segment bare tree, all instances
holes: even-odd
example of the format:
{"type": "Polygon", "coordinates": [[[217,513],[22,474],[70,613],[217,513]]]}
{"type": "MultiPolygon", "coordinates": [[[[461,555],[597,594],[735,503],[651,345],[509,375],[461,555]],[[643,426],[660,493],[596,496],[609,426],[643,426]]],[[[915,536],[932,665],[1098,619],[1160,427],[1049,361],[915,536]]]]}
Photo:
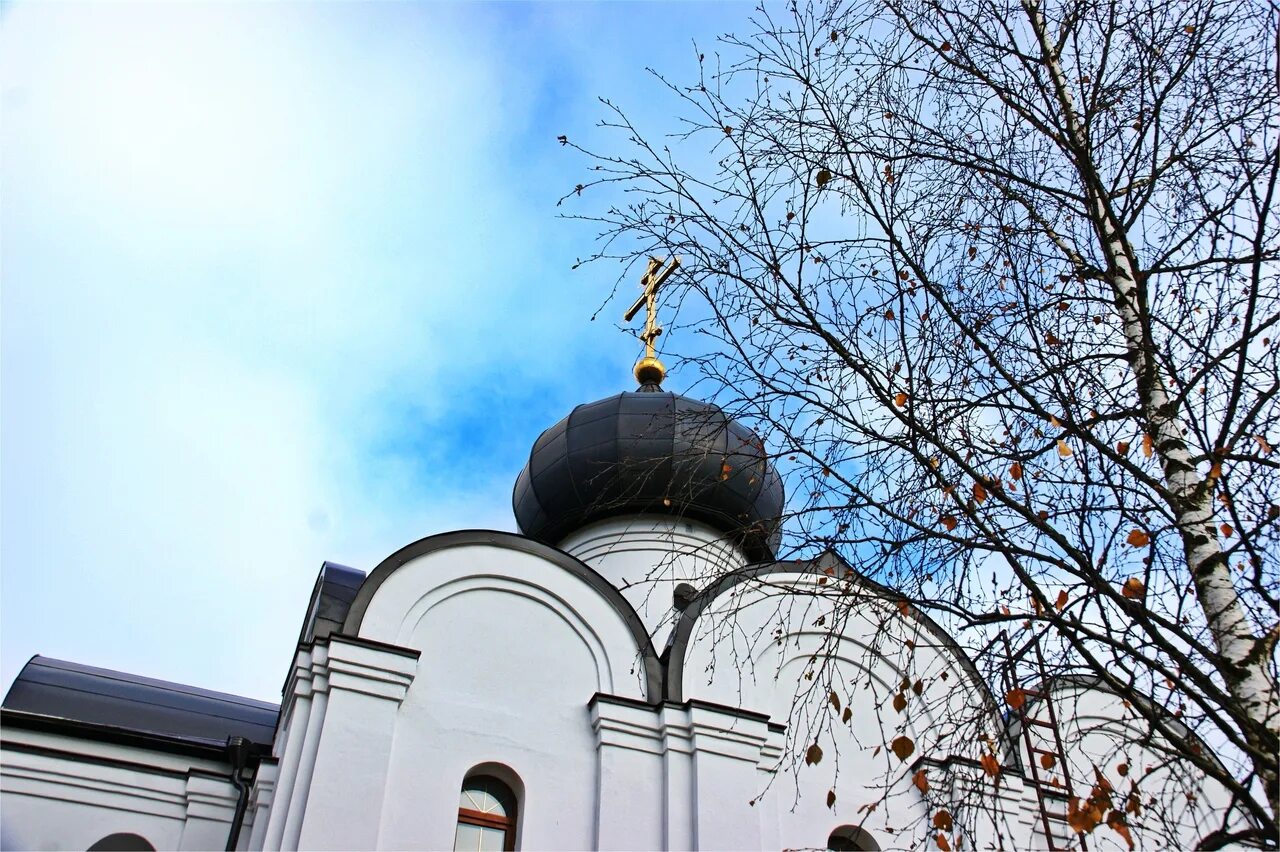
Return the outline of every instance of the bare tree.
{"type": "Polygon", "coordinates": [[[1016,645],[1037,637],[1053,671],[1082,671],[1116,694],[1171,755],[1228,788],[1233,806],[1202,837],[1208,847],[1233,839],[1275,845],[1277,798],[1280,501],[1276,436],[1280,302],[1275,197],[1280,166],[1277,9],[1241,0],[853,0],[756,11],[748,37],[725,36],[689,86],[662,79],[683,109],[674,132],[655,143],[606,100],[622,151],[587,151],[593,173],[567,200],[603,195],[602,205],[573,214],[603,226],[598,260],[678,252],[685,264],[664,298],[679,305],[681,356],[711,382],[718,401],[749,419],[776,453],[789,485],[788,549],[801,553],[830,548],[979,646],[1004,629],[1016,645]]]}

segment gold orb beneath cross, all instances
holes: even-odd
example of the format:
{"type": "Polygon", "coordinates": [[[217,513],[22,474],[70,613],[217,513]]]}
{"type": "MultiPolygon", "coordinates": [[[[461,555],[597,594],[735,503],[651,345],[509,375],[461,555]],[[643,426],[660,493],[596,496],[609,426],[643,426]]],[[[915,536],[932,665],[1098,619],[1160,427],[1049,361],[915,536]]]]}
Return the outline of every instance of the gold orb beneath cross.
{"type": "Polygon", "coordinates": [[[660,384],[665,377],[666,373],[665,367],[660,360],[652,356],[646,356],[638,361],[634,368],[634,375],[641,384],[660,384]]]}

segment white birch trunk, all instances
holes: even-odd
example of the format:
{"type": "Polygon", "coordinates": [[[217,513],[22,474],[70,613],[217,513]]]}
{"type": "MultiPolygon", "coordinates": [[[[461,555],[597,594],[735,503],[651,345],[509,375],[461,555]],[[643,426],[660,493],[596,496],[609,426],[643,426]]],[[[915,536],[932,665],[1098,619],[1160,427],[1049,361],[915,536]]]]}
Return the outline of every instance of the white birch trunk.
{"type": "MultiPolygon", "coordinates": [[[[1022,0],[1053,83],[1091,208],[1089,212],[1108,264],[1107,274],[1121,321],[1140,402],[1168,492],[1170,507],[1182,538],[1187,565],[1198,601],[1217,649],[1226,663],[1219,670],[1232,696],[1246,716],[1274,736],[1280,731],[1280,695],[1268,669],[1267,641],[1257,635],[1242,606],[1219,542],[1214,516],[1213,493],[1196,469],[1187,445],[1185,429],[1170,398],[1147,341],[1139,278],[1125,231],[1104,202],[1104,186],[1084,160],[1087,147],[1065,73],[1053,48],[1043,13],[1032,0],[1022,0]]],[[[1276,754],[1269,754],[1257,735],[1245,729],[1245,738],[1262,756],[1254,755],[1254,765],[1266,788],[1273,813],[1278,813],[1276,754]]]]}

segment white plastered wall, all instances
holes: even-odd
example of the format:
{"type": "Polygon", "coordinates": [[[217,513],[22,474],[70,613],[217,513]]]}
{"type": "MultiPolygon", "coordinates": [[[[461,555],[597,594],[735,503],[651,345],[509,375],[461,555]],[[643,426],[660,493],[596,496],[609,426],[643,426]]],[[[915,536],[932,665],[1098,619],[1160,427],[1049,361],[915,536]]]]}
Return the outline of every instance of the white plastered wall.
{"type": "Polygon", "coordinates": [[[519,841],[523,848],[591,848],[597,840],[598,759],[588,703],[595,693],[645,700],[645,675],[635,638],[622,615],[584,579],[541,556],[492,544],[466,544],[433,551],[410,560],[389,574],[367,604],[356,644],[331,636],[323,668],[304,660],[311,681],[308,718],[290,717],[274,797],[284,801],[287,771],[298,765],[288,816],[270,815],[285,828],[277,848],[451,848],[455,831],[460,787],[468,770],[487,763],[507,767],[522,783],[519,841]],[[347,669],[345,686],[334,674],[339,647],[347,669]],[[325,693],[322,721],[316,722],[319,693],[325,693]],[[302,725],[317,731],[313,740],[295,731],[302,725]],[[297,820],[296,842],[289,831],[297,820]],[[354,816],[351,801],[362,803],[354,816]]]}
{"type": "Polygon", "coordinates": [[[664,647],[677,614],[673,609],[673,592],[680,583],[689,583],[697,589],[703,588],[709,580],[746,565],[746,558],[741,549],[710,525],[698,521],[658,515],[632,515],[598,521],[573,532],[560,543],[560,548],[587,563],[617,587],[636,610],[659,651],[664,647]]]}
{"type": "MultiPolygon", "coordinates": [[[[934,840],[929,824],[940,803],[927,800],[911,782],[913,769],[924,768],[935,796],[956,781],[940,768],[915,764],[922,757],[956,756],[972,761],[986,748],[977,732],[998,736],[1000,724],[988,697],[947,645],[912,613],[867,592],[833,572],[831,576],[809,573],[773,573],[722,592],[700,615],[685,654],[682,676],[683,696],[760,712],[789,725],[788,751],[781,754],[773,776],[762,775],[754,806],[741,794],[719,804],[743,821],[757,821],[762,838],[775,837],[782,848],[825,848],[831,831],[842,825],[862,826],[883,848],[910,847],[934,840]],[[905,735],[915,748],[905,762],[893,753],[889,744],[905,735]],[[809,766],[803,757],[813,742],[823,751],[819,762],[809,766]],[[899,711],[892,702],[900,691],[907,704],[899,711]],[[834,807],[826,805],[829,791],[835,794],[834,807]]],[[[999,786],[976,780],[959,801],[945,803],[957,825],[983,826],[984,837],[966,837],[965,848],[1001,845],[1024,849],[1032,839],[1016,818],[1021,781],[1005,777],[999,786]],[[965,814],[966,803],[981,800],[984,814],[965,814]]],[[[698,789],[698,795],[714,795],[714,789],[698,789]]]]}
{"type": "Polygon", "coordinates": [[[226,844],[238,794],[228,779],[229,765],[138,748],[7,727],[3,732],[0,784],[3,806],[0,812],[4,849],[85,849],[111,833],[132,833],[143,837],[158,849],[222,849],[226,844]]]}

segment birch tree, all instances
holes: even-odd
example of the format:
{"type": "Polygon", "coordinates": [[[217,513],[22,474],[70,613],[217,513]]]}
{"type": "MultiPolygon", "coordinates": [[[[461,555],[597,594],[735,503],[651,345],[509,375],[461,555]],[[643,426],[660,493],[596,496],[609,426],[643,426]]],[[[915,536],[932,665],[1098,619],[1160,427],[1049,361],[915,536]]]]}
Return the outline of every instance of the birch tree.
{"type": "Polygon", "coordinates": [[[589,177],[565,198],[571,214],[601,225],[599,260],[680,254],[684,266],[663,297],[677,308],[676,353],[720,403],[758,427],[788,480],[787,547],[796,554],[832,550],[981,646],[1000,630],[1041,640],[1054,670],[1084,672],[1115,693],[1186,762],[1231,790],[1232,811],[1202,833],[1206,847],[1236,840],[1275,845],[1277,799],[1280,482],[1276,444],[1280,295],[1275,197],[1280,164],[1277,9],[1258,2],[1108,2],[1104,0],[855,0],[757,9],[747,36],[724,36],[686,82],[659,75],[675,106],[673,126],[648,134],[605,100],[615,147],[591,150],[560,138],[588,157],[589,177]]]}

